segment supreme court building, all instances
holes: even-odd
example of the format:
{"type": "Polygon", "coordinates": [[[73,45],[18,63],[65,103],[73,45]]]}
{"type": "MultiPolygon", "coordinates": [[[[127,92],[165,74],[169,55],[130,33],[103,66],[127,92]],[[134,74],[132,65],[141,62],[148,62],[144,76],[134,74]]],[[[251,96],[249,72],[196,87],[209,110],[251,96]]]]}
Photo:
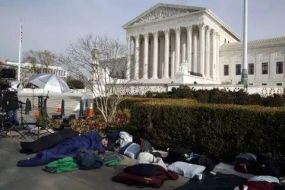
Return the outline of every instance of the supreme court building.
{"type": "MultiPolygon", "coordinates": [[[[238,84],[241,78],[242,60],[242,46],[241,41],[238,35],[208,8],[179,5],[165,4],[160,3],[141,14],[123,26],[126,31],[128,46],[128,69],[127,73],[128,79],[140,84],[205,84],[209,84],[213,85],[230,84],[234,85],[238,84]]],[[[248,43],[249,52],[248,59],[248,81],[249,85],[258,86],[285,86],[284,66],[285,52],[285,37],[276,38],[253,41],[248,43]]]]}

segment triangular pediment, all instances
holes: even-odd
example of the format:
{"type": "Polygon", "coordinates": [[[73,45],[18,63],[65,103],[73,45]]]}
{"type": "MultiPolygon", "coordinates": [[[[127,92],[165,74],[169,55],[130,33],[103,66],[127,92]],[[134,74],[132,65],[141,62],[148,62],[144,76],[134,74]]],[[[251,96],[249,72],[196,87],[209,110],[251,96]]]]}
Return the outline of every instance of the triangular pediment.
{"type": "Polygon", "coordinates": [[[124,24],[124,28],[131,26],[136,25],[153,22],[180,15],[184,15],[184,14],[196,12],[202,10],[203,10],[206,8],[187,6],[176,5],[166,4],[157,4],[157,5],[151,8],[140,15],[126,24],[125,26],[124,24]]]}

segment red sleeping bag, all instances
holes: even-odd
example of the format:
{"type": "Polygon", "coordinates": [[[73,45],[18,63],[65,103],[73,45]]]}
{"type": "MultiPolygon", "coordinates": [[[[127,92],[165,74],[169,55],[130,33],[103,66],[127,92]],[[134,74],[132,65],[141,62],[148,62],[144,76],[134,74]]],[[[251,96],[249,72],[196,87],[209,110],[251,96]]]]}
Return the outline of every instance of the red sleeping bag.
{"type": "Polygon", "coordinates": [[[113,181],[123,183],[129,185],[134,185],[144,187],[154,187],[158,188],[162,186],[164,181],[167,180],[174,180],[178,179],[178,175],[176,173],[169,171],[166,170],[162,167],[158,165],[150,164],[138,164],[136,165],[127,167],[121,172],[117,175],[112,178],[113,181]]]}

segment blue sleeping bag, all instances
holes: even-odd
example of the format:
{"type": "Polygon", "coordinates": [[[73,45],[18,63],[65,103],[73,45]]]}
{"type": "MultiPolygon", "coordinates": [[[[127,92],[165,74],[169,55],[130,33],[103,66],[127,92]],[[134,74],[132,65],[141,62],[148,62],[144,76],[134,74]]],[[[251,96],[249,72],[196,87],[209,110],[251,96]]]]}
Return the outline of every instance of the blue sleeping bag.
{"type": "Polygon", "coordinates": [[[83,149],[92,149],[97,150],[104,153],[105,149],[101,142],[102,139],[100,135],[96,132],[89,132],[89,133],[79,136],[74,137],[66,140],[61,143],[56,145],[52,148],[39,152],[36,156],[30,159],[26,160],[22,160],[18,161],[17,166],[21,167],[25,167],[42,165],[47,164],[52,161],[68,156],[75,156],[78,150],[83,149]]]}

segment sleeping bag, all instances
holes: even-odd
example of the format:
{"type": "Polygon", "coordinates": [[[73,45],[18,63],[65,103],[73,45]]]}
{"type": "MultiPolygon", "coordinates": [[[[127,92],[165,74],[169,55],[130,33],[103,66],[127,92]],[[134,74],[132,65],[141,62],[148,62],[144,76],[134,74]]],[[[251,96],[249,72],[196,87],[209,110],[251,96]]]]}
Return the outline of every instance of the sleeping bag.
{"type": "Polygon", "coordinates": [[[70,138],[77,136],[78,136],[78,132],[74,131],[71,129],[65,129],[42,137],[32,142],[20,142],[20,145],[22,149],[20,151],[21,153],[25,153],[29,154],[36,153],[43,150],[50,148],[67,139],[70,138]]]}
{"type": "Polygon", "coordinates": [[[43,165],[55,160],[68,156],[75,156],[78,150],[81,149],[94,149],[104,153],[105,149],[101,142],[101,136],[96,132],[90,132],[79,136],[77,136],[66,140],[57,145],[52,148],[39,152],[36,156],[30,159],[26,160],[22,160],[18,161],[17,166],[22,167],[34,166],[43,165]]]}

